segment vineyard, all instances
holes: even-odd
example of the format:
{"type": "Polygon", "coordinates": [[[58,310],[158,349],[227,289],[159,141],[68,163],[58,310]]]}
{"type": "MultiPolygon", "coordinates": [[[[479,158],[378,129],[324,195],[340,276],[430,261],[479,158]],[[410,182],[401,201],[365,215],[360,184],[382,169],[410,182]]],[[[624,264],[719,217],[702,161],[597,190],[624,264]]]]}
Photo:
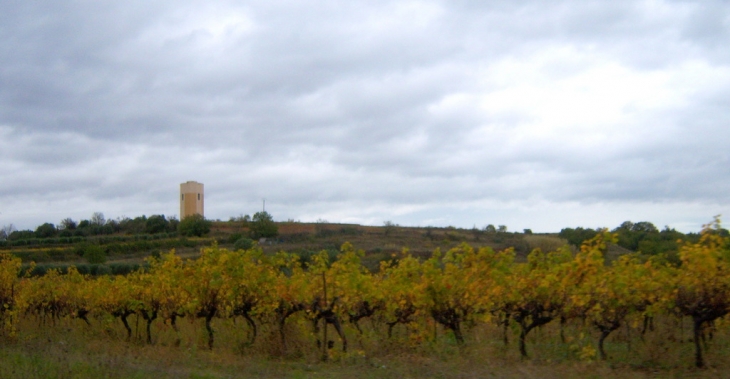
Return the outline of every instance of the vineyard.
{"type": "MultiPolygon", "coordinates": [[[[199,258],[184,260],[173,251],[148,260],[148,267],[123,275],[87,276],[72,268],[63,274],[51,268],[42,276],[32,275],[34,267],[23,267],[20,259],[8,254],[0,255],[0,344],[9,344],[36,330],[62,328],[80,333],[93,333],[128,343],[201,348],[212,350],[265,351],[269,356],[288,357],[316,356],[318,360],[341,360],[349,357],[377,355],[384,346],[396,345],[427,352],[442,346],[465,350],[481,344],[498,344],[526,359],[541,354],[541,348],[565,351],[569,360],[612,360],[614,355],[630,353],[641,345],[675,345],[684,355],[679,365],[703,367],[715,362],[706,358],[713,349],[722,349],[728,343],[725,317],[730,310],[730,239],[721,233],[718,219],[704,229],[698,242],[681,242],[678,254],[682,264],[674,265],[656,256],[649,259],[627,253],[607,264],[605,256],[608,244],[615,243],[616,236],[606,231],[587,241],[575,252],[566,246],[550,251],[533,250],[524,262],[516,262],[513,249],[495,251],[487,246],[476,249],[465,243],[442,253],[438,248],[429,259],[417,259],[405,250],[380,263],[379,270],[369,270],[361,263],[364,253],[346,242],[334,261],[326,251],[309,257],[304,263],[296,253],[265,253],[257,246],[247,250],[232,251],[216,246],[203,249],[199,258]]],[[[722,353],[714,358],[727,360],[722,353]]]]}

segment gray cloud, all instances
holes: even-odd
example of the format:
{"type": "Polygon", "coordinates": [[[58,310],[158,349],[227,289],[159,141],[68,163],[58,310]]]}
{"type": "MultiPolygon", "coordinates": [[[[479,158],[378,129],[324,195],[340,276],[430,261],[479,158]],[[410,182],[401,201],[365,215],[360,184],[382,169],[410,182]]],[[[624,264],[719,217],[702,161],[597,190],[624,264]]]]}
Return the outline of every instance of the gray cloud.
{"type": "Polygon", "coordinates": [[[177,212],[177,184],[191,179],[206,183],[208,217],[220,218],[257,211],[263,197],[276,218],[377,223],[389,219],[406,224],[476,225],[504,223],[546,231],[572,225],[613,226],[628,218],[693,229],[729,208],[728,194],[730,62],[726,46],[730,36],[730,7],[725,2],[533,1],[482,2],[265,2],[204,4],[192,1],[162,3],[32,3],[11,1],[0,15],[0,210],[0,221],[29,227],[67,217],[88,217],[94,211],[105,211],[108,217],[177,212]]]}

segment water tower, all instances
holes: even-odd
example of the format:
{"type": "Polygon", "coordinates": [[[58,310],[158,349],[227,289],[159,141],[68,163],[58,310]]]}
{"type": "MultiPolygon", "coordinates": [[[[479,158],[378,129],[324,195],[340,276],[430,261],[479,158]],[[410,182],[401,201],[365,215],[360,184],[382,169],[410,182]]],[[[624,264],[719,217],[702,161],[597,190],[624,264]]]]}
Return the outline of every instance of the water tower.
{"type": "Polygon", "coordinates": [[[180,218],[181,220],[190,215],[197,214],[204,216],[204,184],[193,181],[189,181],[180,184],[180,218]]]}

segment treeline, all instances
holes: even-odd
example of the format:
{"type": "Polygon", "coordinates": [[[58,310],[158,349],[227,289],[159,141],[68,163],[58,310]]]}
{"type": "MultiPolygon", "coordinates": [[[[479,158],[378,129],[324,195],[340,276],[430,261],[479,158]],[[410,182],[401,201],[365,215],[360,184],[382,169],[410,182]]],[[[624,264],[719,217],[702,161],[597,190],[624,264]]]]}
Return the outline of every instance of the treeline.
{"type": "MultiPolygon", "coordinates": [[[[63,219],[58,225],[47,222],[39,226],[34,230],[16,230],[12,224],[6,225],[0,228],[0,246],[30,246],[68,244],[90,241],[103,244],[108,236],[126,235],[127,236],[152,235],[154,239],[174,238],[178,235],[187,236],[203,236],[210,232],[213,222],[200,215],[192,215],[181,221],[174,217],[168,218],[164,215],[140,216],[134,218],[106,219],[102,212],[95,212],[90,219],[85,219],[78,222],[70,218],[63,219]]],[[[276,237],[278,233],[278,227],[270,214],[264,211],[255,213],[253,217],[247,215],[236,218],[231,218],[230,223],[238,223],[250,232],[246,236],[254,239],[276,237]]]]}
{"type": "MultiPolygon", "coordinates": [[[[638,252],[646,256],[661,256],[668,262],[676,265],[680,263],[680,258],[677,252],[682,242],[696,243],[700,237],[700,233],[683,233],[667,226],[661,231],[653,224],[647,221],[637,222],[626,221],[609,232],[617,235],[617,245],[634,252],[638,252]]],[[[601,233],[603,229],[595,229],[579,227],[575,228],[563,228],[558,235],[572,245],[579,247],[582,242],[590,239],[601,233]]],[[[729,234],[727,229],[722,228],[717,232],[726,238],[729,234]]]]}
{"type": "Polygon", "coordinates": [[[46,223],[38,226],[35,230],[16,230],[12,224],[4,226],[0,230],[0,247],[27,246],[60,245],[73,244],[83,242],[102,244],[132,240],[141,240],[174,238],[178,236],[202,236],[210,232],[212,222],[199,215],[190,216],[181,221],[173,217],[167,219],[165,215],[139,216],[135,218],[105,219],[103,213],[95,212],[91,218],[77,222],[69,218],[64,219],[57,225],[46,223]]]}
{"type": "Polygon", "coordinates": [[[57,226],[48,222],[38,226],[35,230],[16,230],[11,226],[4,227],[2,232],[8,241],[39,239],[65,238],[66,243],[73,241],[68,238],[98,236],[117,234],[125,234],[129,235],[144,234],[176,233],[180,222],[174,216],[168,219],[163,215],[153,215],[149,217],[144,215],[133,218],[125,217],[117,220],[111,219],[107,221],[102,213],[97,212],[92,215],[91,219],[85,219],[77,222],[70,218],[63,219],[57,226]]]}

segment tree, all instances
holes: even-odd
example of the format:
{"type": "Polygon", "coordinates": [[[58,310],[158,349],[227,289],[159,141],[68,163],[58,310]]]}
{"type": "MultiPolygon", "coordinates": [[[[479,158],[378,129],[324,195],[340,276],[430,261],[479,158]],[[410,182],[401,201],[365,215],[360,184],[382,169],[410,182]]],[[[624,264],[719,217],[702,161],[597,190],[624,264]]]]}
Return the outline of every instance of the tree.
{"type": "Polygon", "coordinates": [[[395,224],[389,220],[384,222],[384,234],[387,236],[391,234],[394,230],[396,226],[396,224],[395,224]]]}
{"type": "Polygon", "coordinates": [[[196,236],[200,237],[210,232],[212,226],[212,222],[205,219],[202,215],[198,214],[194,214],[184,218],[178,225],[178,231],[181,235],[186,236],[196,236]]]}
{"type": "Polygon", "coordinates": [[[700,241],[694,244],[686,243],[680,247],[680,257],[682,264],[675,275],[677,282],[677,289],[674,301],[676,307],[681,314],[692,317],[693,323],[695,350],[695,363],[697,367],[704,367],[704,361],[702,349],[703,327],[730,313],[730,248],[730,239],[720,236],[721,225],[718,217],[712,223],[705,226],[702,232],[700,241]]]}
{"type": "Polygon", "coordinates": [[[91,224],[98,226],[102,226],[104,225],[106,221],[103,213],[99,212],[94,212],[91,218],[91,224]]]}
{"type": "Polygon", "coordinates": [[[59,225],[59,229],[66,230],[75,230],[77,227],[77,223],[70,218],[66,218],[61,221],[59,225]]]}
{"type": "Polygon", "coordinates": [[[507,226],[503,225],[499,225],[497,229],[497,232],[502,233],[506,233],[507,231],[507,226]]]}
{"type": "Polygon", "coordinates": [[[276,237],[278,234],[278,227],[274,221],[272,216],[265,211],[255,213],[249,226],[251,237],[255,239],[276,237]]]}
{"type": "Polygon", "coordinates": [[[630,231],[633,229],[634,225],[634,223],[630,221],[625,221],[612,231],[613,233],[618,232],[622,230],[629,231],[630,231]]]}
{"type": "Polygon", "coordinates": [[[179,220],[174,216],[173,216],[168,219],[168,223],[167,230],[168,232],[172,232],[176,231],[179,223],[179,220]]]}
{"type": "Polygon", "coordinates": [[[245,237],[240,237],[242,238],[237,239],[234,244],[234,251],[244,250],[248,250],[252,248],[255,244],[255,243],[252,239],[245,237]]]}
{"type": "Polygon", "coordinates": [[[595,237],[599,232],[593,229],[579,227],[574,229],[572,228],[564,228],[559,232],[559,237],[565,239],[572,245],[579,247],[581,246],[583,242],[591,239],[595,237]]]}
{"type": "Polygon", "coordinates": [[[8,239],[9,236],[16,230],[13,224],[11,223],[12,224],[5,225],[1,228],[0,229],[0,240],[3,240],[8,239]]]}
{"type": "Polygon", "coordinates": [[[239,222],[245,225],[249,222],[251,221],[251,216],[247,214],[245,215],[241,214],[238,216],[234,216],[230,217],[229,222],[239,222]]]}
{"type": "Polygon", "coordinates": [[[145,227],[145,232],[151,234],[161,233],[166,231],[168,226],[168,222],[164,215],[152,215],[146,220],[145,227]]]}
{"type": "Polygon", "coordinates": [[[137,217],[133,219],[126,217],[122,218],[119,223],[119,227],[124,233],[133,235],[134,234],[139,234],[144,232],[146,225],[147,217],[143,215],[137,217]]]}
{"type": "Polygon", "coordinates": [[[651,222],[643,221],[637,223],[633,225],[632,231],[636,232],[655,233],[659,233],[659,230],[651,222]]]}
{"type": "Polygon", "coordinates": [[[497,232],[497,230],[493,224],[490,224],[486,226],[485,229],[486,232],[492,234],[497,232]]]}
{"type": "Polygon", "coordinates": [[[644,253],[651,253],[650,251],[654,252],[657,250],[654,245],[657,245],[661,238],[659,231],[652,223],[645,221],[634,223],[630,221],[626,221],[612,231],[618,235],[617,245],[633,251],[640,250],[644,253]],[[644,245],[640,248],[641,243],[648,240],[652,242],[642,244],[644,245]]]}
{"type": "Polygon", "coordinates": [[[54,236],[57,234],[57,230],[55,226],[51,223],[45,223],[39,226],[38,226],[35,232],[36,239],[37,238],[49,238],[54,236]]]}
{"type": "Polygon", "coordinates": [[[35,237],[35,233],[33,231],[29,230],[16,230],[14,231],[8,235],[7,239],[10,240],[26,240],[31,239],[35,237]]]}

